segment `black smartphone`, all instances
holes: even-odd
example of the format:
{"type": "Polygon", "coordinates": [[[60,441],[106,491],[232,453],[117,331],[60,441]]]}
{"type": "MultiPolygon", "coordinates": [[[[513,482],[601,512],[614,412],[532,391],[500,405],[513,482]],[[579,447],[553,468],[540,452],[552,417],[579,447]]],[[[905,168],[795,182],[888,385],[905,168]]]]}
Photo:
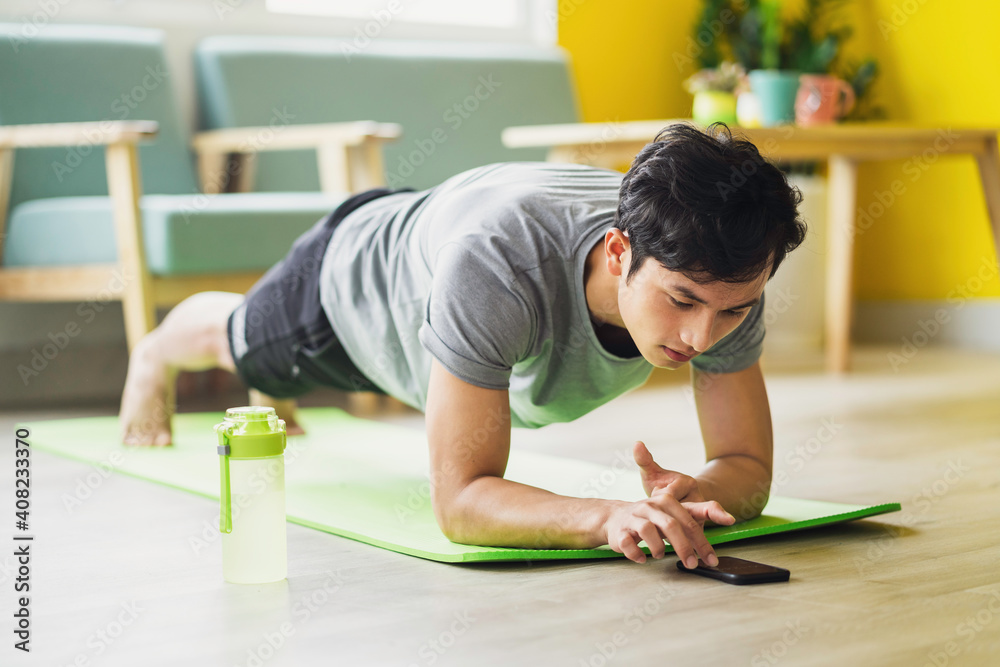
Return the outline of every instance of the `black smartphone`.
{"type": "Polygon", "coordinates": [[[687,569],[679,559],[676,565],[681,571],[716,579],[732,584],[739,585],[786,581],[790,579],[790,571],[785,569],[734,557],[724,556],[719,556],[719,565],[715,567],[709,566],[699,559],[698,564],[694,569],[687,569]]]}

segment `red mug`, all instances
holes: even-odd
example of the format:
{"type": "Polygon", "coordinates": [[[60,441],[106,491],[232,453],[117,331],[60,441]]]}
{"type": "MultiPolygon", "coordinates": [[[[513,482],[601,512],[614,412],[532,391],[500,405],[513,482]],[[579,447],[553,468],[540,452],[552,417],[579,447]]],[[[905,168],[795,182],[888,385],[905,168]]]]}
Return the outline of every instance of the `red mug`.
{"type": "Polygon", "coordinates": [[[844,80],[828,75],[802,74],[800,78],[800,86],[797,93],[795,105],[796,124],[806,126],[833,123],[852,109],[855,103],[855,95],[852,87],[844,80]]]}

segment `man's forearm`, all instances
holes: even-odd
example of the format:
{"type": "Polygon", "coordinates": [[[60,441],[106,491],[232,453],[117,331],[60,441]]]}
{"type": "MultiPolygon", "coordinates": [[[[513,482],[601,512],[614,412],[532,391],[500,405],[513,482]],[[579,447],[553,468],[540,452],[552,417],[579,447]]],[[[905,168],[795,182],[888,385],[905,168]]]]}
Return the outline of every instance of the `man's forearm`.
{"type": "Polygon", "coordinates": [[[494,476],[482,476],[470,482],[452,502],[448,512],[447,531],[449,539],[456,542],[489,546],[506,546],[524,548],[584,549],[597,547],[607,543],[603,528],[611,510],[624,501],[562,496],[542,489],[494,476]]]}
{"type": "Polygon", "coordinates": [[[701,473],[695,476],[702,494],[706,500],[714,500],[720,503],[724,509],[739,520],[750,519],[760,514],[769,496],[771,480],[771,472],[763,463],[749,456],[731,455],[714,459],[708,463],[701,473]]]}

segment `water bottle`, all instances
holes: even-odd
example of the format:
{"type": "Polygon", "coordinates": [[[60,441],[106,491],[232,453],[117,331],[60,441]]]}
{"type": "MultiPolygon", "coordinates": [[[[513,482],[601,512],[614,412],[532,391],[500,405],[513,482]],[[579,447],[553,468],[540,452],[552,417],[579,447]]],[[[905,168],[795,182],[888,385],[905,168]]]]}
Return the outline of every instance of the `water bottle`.
{"type": "Polygon", "coordinates": [[[287,529],[285,507],[284,451],[286,443],[286,423],[278,418],[274,408],[250,406],[227,409],[224,421],[215,426],[219,441],[218,452],[220,456],[220,530],[222,542],[224,580],[232,583],[255,584],[279,581],[287,577],[287,529]]]}

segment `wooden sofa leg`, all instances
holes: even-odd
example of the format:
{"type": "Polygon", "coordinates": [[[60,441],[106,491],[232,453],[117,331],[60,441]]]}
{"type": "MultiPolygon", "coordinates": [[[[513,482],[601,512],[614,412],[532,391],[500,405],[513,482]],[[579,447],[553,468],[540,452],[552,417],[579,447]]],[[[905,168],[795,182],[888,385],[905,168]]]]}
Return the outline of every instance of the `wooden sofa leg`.
{"type": "Polygon", "coordinates": [[[365,416],[374,414],[378,412],[379,401],[380,395],[373,392],[352,392],[348,394],[349,410],[352,414],[359,416],[365,416]]]}
{"type": "Polygon", "coordinates": [[[391,396],[384,396],[382,402],[383,410],[389,413],[396,414],[404,413],[410,410],[410,406],[391,396]]]}
{"type": "MultiPolygon", "coordinates": [[[[121,274],[117,278],[120,283],[128,349],[132,350],[141,338],[155,326],[155,313],[152,295],[152,280],[145,262],[141,214],[139,204],[142,190],[139,169],[137,148],[133,143],[109,144],[106,148],[106,164],[109,193],[111,198],[121,274]]],[[[109,289],[113,290],[119,286],[109,284],[109,289]]]]}

